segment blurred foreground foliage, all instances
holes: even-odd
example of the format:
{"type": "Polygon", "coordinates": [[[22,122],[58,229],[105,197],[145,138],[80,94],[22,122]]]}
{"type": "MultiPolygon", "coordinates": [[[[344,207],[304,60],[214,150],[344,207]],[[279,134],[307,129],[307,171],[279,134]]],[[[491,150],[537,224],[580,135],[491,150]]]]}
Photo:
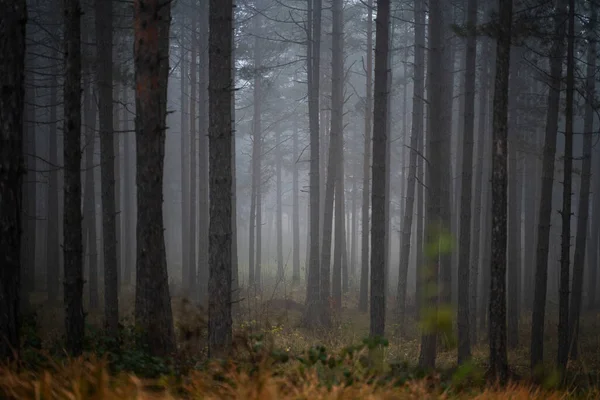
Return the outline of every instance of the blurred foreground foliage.
{"type": "Polygon", "coordinates": [[[145,349],[136,345],[137,331],[129,326],[122,326],[118,338],[106,337],[100,329],[88,327],[86,339],[86,353],[80,358],[70,359],[60,349],[60,339],[43,348],[34,314],[25,320],[23,332],[24,348],[21,359],[13,364],[0,367],[0,397],[14,399],[274,399],[431,399],[435,398],[516,399],[539,399],[600,398],[600,391],[591,387],[584,391],[558,389],[554,383],[537,385],[522,380],[504,388],[498,388],[485,381],[485,368],[473,362],[461,366],[433,371],[424,371],[404,361],[388,362],[381,359],[389,344],[385,338],[370,338],[356,344],[333,350],[321,345],[313,346],[299,352],[275,346],[273,336],[281,334],[281,329],[272,329],[257,333],[237,332],[231,360],[208,360],[202,350],[192,354],[186,349],[167,359],[152,358],[145,349]]]}

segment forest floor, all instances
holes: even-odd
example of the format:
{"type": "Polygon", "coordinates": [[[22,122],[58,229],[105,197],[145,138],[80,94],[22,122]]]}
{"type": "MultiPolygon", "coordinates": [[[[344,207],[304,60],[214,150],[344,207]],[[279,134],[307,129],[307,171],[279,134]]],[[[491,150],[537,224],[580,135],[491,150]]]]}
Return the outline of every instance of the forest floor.
{"type": "Polygon", "coordinates": [[[332,323],[328,329],[305,328],[300,325],[303,308],[304,289],[288,289],[266,290],[259,294],[241,293],[236,312],[232,362],[209,362],[206,358],[206,323],[204,311],[179,297],[172,298],[179,351],[173,358],[166,360],[153,358],[135,345],[135,331],[130,325],[134,302],[132,289],[121,292],[121,314],[124,318],[122,335],[118,341],[104,337],[101,328],[102,314],[98,310],[89,312],[85,355],[77,360],[68,360],[61,349],[63,316],[61,307],[48,305],[43,293],[35,294],[31,301],[37,316],[25,320],[23,356],[20,364],[0,367],[0,397],[31,399],[172,399],[184,398],[277,399],[291,398],[318,399],[425,399],[429,398],[534,399],[600,398],[600,314],[584,314],[578,360],[570,362],[568,373],[562,380],[552,367],[556,352],[556,321],[547,318],[544,338],[546,366],[531,376],[529,365],[529,322],[525,317],[520,321],[519,346],[508,351],[512,383],[501,389],[486,381],[487,344],[480,342],[473,348],[473,362],[457,369],[455,341],[451,329],[440,340],[436,371],[422,371],[417,368],[420,340],[418,323],[411,316],[403,326],[394,325],[392,312],[388,317],[387,344],[368,342],[369,314],[357,311],[357,299],[347,295],[340,311],[332,314],[332,323]],[[372,348],[383,348],[385,362],[372,361],[379,359],[372,348]]]}

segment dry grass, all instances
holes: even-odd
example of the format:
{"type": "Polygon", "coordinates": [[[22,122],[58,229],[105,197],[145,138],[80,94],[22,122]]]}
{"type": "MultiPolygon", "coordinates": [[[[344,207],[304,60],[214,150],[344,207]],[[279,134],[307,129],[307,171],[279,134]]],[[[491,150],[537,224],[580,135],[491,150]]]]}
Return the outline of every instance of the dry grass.
{"type": "MultiPolygon", "coordinates": [[[[206,323],[203,310],[178,297],[173,297],[173,308],[180,353],[191,360],[184,376],[170,375],[150,380],[128,373],[111,374],[106,360],[91,355],[75,360],[52,361],[41,370],[24,370],[15,365],[0,367],[0,397],[19,399],[252,399],[428,399],[438,398],[459,399],[596,399],[600,397],[597,374],[600,369],[600,315],[585,315],[580,343],[580,360],[571,363],[568,387],[579,387],[579,391],[549,390],[556,384],[532,386],[526,378],[529,374],[529,324],[526,318],[521,322],[520,347],[509,352],[510,369],[523,379],[505,388],[477,385],[454,385],[451,377],[456,361],[456,349],[441,349],[438,355],[439,375],[420,379],[416,374],[408,379],[374,383],[363,375],[353,384],[338,381],[324,385],[322,368],[316,366],[304,368],[294,361],[283,366],[272,364],[266,355],[270,349],[279,349],[290,355],[298,355],[317,344],[325,346],[329,354],[336,354],[348,345],[359,343],[368,335],[368,315],[356,310],[357,299],[351,295],[345,298],[341,310],[333,315],[333,326],[328,330],[305,329],[300,326],[304,289],[274,285],[260,293],[248,292],[239,294],[244,300],[238,305],[236,317],[236,364],[205,366],[206,323]],[[266,347],[260,354],[249,357],[252,352],[249,338],[260,334],[266,347]]],[[[391,314],[388,323],[389,346],[385,350],[386,361],[408,361],[407,369],[413,371],[418,357],[420,339],[416,321],[410,319],[404,327],[394,326],[391,314]]],[[[45,349],[59,339],[63,332],[61,307],[45,305],[43,295],[37,295],[34,301],[38,306],[38,319],[45,349]]],[[[547,321],[545,338],[548,367],[552,364],[556,350],[555,322],[547,321]]],[[[133,309],[133,291],[126,288],[121,294],[121,315],[130,322],[133,309]]],[[[474,364],[480,369],[485,369],[488,345],[481,343],[473,348],[474,364]]],[[[90,324],[99,325],[102,319],[101,311],[91,311],[87,319],[90,324]]],[[[345,367],[354,368],[352,363],[345,363],[345,367]]]]}

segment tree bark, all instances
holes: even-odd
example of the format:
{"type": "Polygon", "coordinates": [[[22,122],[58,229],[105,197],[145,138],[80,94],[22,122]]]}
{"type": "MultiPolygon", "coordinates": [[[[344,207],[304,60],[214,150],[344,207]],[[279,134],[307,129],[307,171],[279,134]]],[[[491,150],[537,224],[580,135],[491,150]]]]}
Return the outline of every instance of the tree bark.
{"type": "MultiPolygon", "coordinates": [[[[419,142],[423,135],[424,111],[425,49],[425,9],[423,0],[414,0],[415,12],[415,34],[414,41],[415,45],[414,74],[412,132],[410,141],[409,158],[409,168],[407,181],[402,230],[397,299],[398,324],[404,327],[406,304],[407,278],[410,260],[411,246],[411,237],[413,226],[412,222],[415,211],[415,192],[419,146],[419,142]]],[[[417,248],[417,253],[421,250],[417,248]]]]}
{"type": "Polygon", "coordinates": [[[363,169],[363,182],[361,222],[362,226],[361,239],[361,272],[359,302],[359,311],[367,312],[368,305],[368,299],[369,259],[369,221],[370,199],[370,178],[371,148],[372,100],[373,102],[372,93],[373,55],[372,51],[373,47],[372,39],[373,33],[372,23],[373,17],[373,0],[368,0],[367,40],[366,81],[365,118],[364,148],[363,169]]]}
{"type": "Polygon", "coordinates": [[[371,232],[372,236],[370,296],[370,337],[383,337],[385,329],[385,318],[386,284],[385,279],[386,229],[385,211],[386,195],[386,186],[385,182],[387,171],[386,147],[388,138],[387,125],[388,106],[387,81],[389,77],[387,72],[389,48],[390,0],[377,0],[375,67],[373,123],[373,132],[372,201],[372,219],[371,232]]]}
{"type": "Polygon", "coordinates": [[[223,357],[229,352],[232,338],[231,294],[232,268],[232,195],[233,175],[231,158],[233,137],[232,114],[233,79],[232,74],[233,56],[233,0],[210,0],[209,7],[210,28],[209,33],[209,166],[210,198],[209,249],[209,356],[214,357],[223,357]]]}
{"type": "Polygon", "coordinates": [[[554,175],[559,112],[560,90],[562,75],[562,67],[564,52],[565,25],[564,20],[568,0],[559,0],[554,17],[554,39],[550,55],[550,86],[547,101],[546,121],[543,156],[537,242],[534,299],[532,318],[530,365],[532,370],[538,366],[543,360],[544,341],[539,339],[544,337],[544,330],[548,277],[548,258],[551,221],[554,175]]]}
{"type": "Polygon", "coordinates": [[[64,43],[65,65],[64,96],[64,205],[63,219],[64,286],[65,323],[66,333],[66,348],[73,357],[81,354],[83,346],[84,327],[83,296],[83,260],[81,198],[81,58],[81,10],[79,0],[64,0],[64,19],[65,39],[64,43]]]}
{"type": "Polygon", "coordinates": [[[458,363],[462,364],[471,358],[471,340],[470,333],[471,315],[470,310],[471,268],[470,252],[471,248],[471,204],[473,160],[475,96],[476,62],[476,41],[475,29],[477,22],[477,0],[469,0],[467,6],[467,25],[468,33],[466,46],[464,79],[465,87],[464,105],[462,163],[462,179],[460,201],[458,272],[458,363]]]}
{"type": "Polygon", "coordinates": [[[84,235],[82,239],[84,244],[87,241],[88,269],[88,281],[89,309],[96,310],[99,306],[98,279],[98,259],[97,236],[96,207],[96,195],[94,171],[94,155],[96,143],[96,113],[97,108],[93,99],[91,82],[84,78],[84,93],[83,91],[85,105],[84,112],[84,121],[86,128],[85,165],[86,165],[85,176],[84,205],[83,222],[85,226],[84,235]]]}
{"type": "MultiPolygon", "coordinates": [[[[564,373],[566,369],[570,351],[569,334],[569,308],[570,286],[570,270],[572,195],[573,146],[574,83],[574,66],[575,4],[575,0],[570,0],[568,13],[567,58],[565,129],[565,139],[563,183],[563,208],[561,212],[562,222],[562,229],[560,274],[559,309],[557,365],[559,371],[564,373]]],[[[585,250],[584,247],[581,251],[581,257],[584,258],[585,250]]],[[[584,233],[586,229],[585,224],[581,224],[584,233]]]]}
{"type": "Polygon", "coordinates": [[[110,336],[118,335],[118,323],[119,319],[118,306],[118,295],[117,238],[116,211],[114,134],[113,123],[113,56],[112,41],[113,33],[112,14],[113,10],[112,1],[102,0],[95,0],[96,26],[96,39],[98,43],[98,98],[100,133],[102,206],[102,224],[104,263],[104,323],[110,336]]]}
{"type": "Polygon", "coordinates": [[[50,170],[48,180],[48,206],[47,213],[48,217],[46,251],[47,262],[46,279],[46,288],[48,295],[48,302],[55,305],[58,299],[60,282],[60,259],[59,255],[60,249],[59,220],[59,172],[56,166],[58,165],[58,135],[57,122],[58,84],[58,63],[54,60],[51,74],[54,77],[50,84],[49,142],[48,147],[50,170]]]}
{"type": "Polygon", "coordinates": [[[136,89],[136,149],[137,169],[136,173],[137,191],[137,235],[136,290],[135,319],[142,332],[141,340],[153,356],[167,356],[175,350],[175,340],[165,249],[163,215],[163,180],[167,95],[169,35],[171,16],[171,4],[155,0],[142,1],[134,0],[134,33],[135,37],[134,58],[136,89]]]}
{"type": "Polygon", "coordinates": [[[490,375],[501,384],[507,383],[508,375],[506,336],[506,283],[507,211],[508,178],[507,173],[508,143],[508,100],[512,15],[513,5],[511,0],[499,0],[499,28],[496,53],[496,74],[494,91],[492,171],[491,191],[492,195],[491,261],[490,270],[489,329],[489,355],[490,375]]]}
{"type": "Polygon", "coordinates": [[[482,229],[482,212],[484,164],[486,137],[488,122],[487,105],[488,101],[489,81],[488,73],[489,57],[489,42],[484,38],[482,41],[482,47],[481,56],[483,64],[481,68],[480,83],[478,127],[477,150],[477,163],[475,169],[475,180],[473,210],[473,223],[471,267],[469,290],[470,295],[469,308],[469,318],[470,340],[472,344],[477,343],[477,321],[478,299],[479,271],[482,259],[481,255],[482,251],[480,244],[481,240],[480,238],[482,229]]]}
{"type": "MultiPolygon", "coordinates": [[[[198,299],[201,305],[206,306],[208,297],[208,280],[209,276],[208,257],[209,202],[209,192],[208,125],[208,85],[209,63],[208,54],[209,18],[208,2],[200,1],[200,16],[201,14],[199,41],[200,56],[199,69],[199,96],[198,128],[199,132],[198,143],[198,172],[199,176],[198,197],[198,256],[197,287],[199,294],[198,299]]],[[[237,278],[232,267],[232,279],[237,278]]]]}
{"type": "Polygon", "coordinates": [[[306,325],[313,324],[318,321],[320,301],[320,264],[319,260],[320,250],[319,230],[320,206],[319,142],[319,102],[321,23],[322,0],[309,0],[308,14],[307,55],[308,68],[307,68],[309,108],[310,150],[310,170],[309,174],[310,196],[310,247],[307,290],[306,297],[306,306],[304,321],[306,325]]]}
{"type": "Polygon", "coordinates": [[[296,123],[294,123],[293,142],[293,179],[292,186],[293,194],[292,192],[293,206],[292,213],[293,245],[293,271],[292,282],[296,285],[300,283],[300,228],[299,205],[299,191],[298,168],[299,147],[298,138],[298,131],[296,123]]]}
{"type": "MultiPolygon", "coordinates": [[[[589,21],[588,50],[586,87],[586,101],[584,123],[583,156],[578,211],[576,240],[573,267],[572,295],[569,314],[570,322],[570,333],[569,346],[572,358],[577,360],[578,352],[578,340],[582,299],[585,257],[587,240],[590,194],[593,142],[592,135],[594,124],[594,99],[595,95],[596,43],[595,38],[592,33],[596,27],[597,21],[597,7],[591,4],[591,13],[589,21]]],[[[594,247],[598,244],[593,242],[589,244],[594,247]]],[[[595,268],[595,265],[590,264],[590,268],[595,268]]]]}
{"type": "Polygon", "coordinates": [[[0,163],[3,167],[0,171],[0,257],[2,264],[0,271],[0,336],[4,339],[0,340],[0,361],[5,362],[11,360],[20,353],[20,278],[22,265],[21,252],[21,214],[23,177],[25,173],[25,164],[23,150],[23,145],[25,94],[25,63],[27,8],[26,1],[0,0],[0,50],[3,55],[0,59],[0,75],[3,81],[3,94],[0,98],[0,163]]]}
{"type": "MultiPolygon", "coordinates": [[[[196,94],[198,87],[197,73],[198,60],[197,56],[198,44],[196,29],[197,23],[196,13],[192,16],[191,33],[191,49],[190,72],[190,100],[189,111],[190,117],[189,130],[189,147],[190,151],[189,160],[190,164],[189,171],[189,228],[187,240],[188,242],[189,260],[188,264],[184,270],[184,283],[183,287],[185,295],[189,297],[194,295],[196,288],[196,246],[197,196],[197,156],[196,147],[197,141],[196,118],[196,112],[198,105],[196,94]]],[[[194,9],[197,3],[193,1],[194,9]]]]}
{"type": "MultiPolygon", "coordinates": [[[[187,72],[187,47],[182,37],[182,45],[180,48],[180,75],[181,92],[180,95],[181,108],[180,112],[181,116],[180,127],[181,139],[180,143],[181,149],[181,194],[182,202],[181,215],[182,219],[181,224],[181,278],[182,287],[187,279],[190,260],[189,259],[189,247],[190,243],[188,239],[190,222],[189,213],[190,209],[189,194],[189,165],[187,156],[189,152],[189,139],[187,138],[188,122],[187,94],[186,90],[189,86],[187,72]]],[[[182,14],[182,26],[185,26],[185,14],[182,14]]]]}

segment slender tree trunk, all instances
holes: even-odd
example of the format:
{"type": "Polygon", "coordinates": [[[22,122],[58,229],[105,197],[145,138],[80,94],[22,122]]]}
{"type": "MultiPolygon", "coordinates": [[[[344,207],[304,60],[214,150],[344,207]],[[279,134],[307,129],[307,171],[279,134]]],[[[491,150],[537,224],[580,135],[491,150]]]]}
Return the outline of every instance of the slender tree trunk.
{"type": "MultiPolygon", "coordinates": [[[[135,134],[129,131],[130,127],[129,113],[125,113],[124,128],[125,133],[124,140],[125,165],[124,172],[124,198],[123,217],[125,221],[124,226],[125,231],[124,235],[127,239],[126,254],[122,264],[123,266],[123,285],[130,285],[133,278],[132,276],[136,262],[136,248],[135,225],[136,208],[135,203],[135,171],[136,167],[135,162],[135,134]]],[[[125,105],[129,104],[128,98],[129,92],[129,83],[123,86],[123,101],[125,105]]]]}
{"type": "Polygon", "coordinates": [[[98,259],[97,236],[96,207],[96,195],[94,171],[94,156],[96,141],[96,113],[97,108],[92,95],[92,86],[88,79],[84,79],[84,94],[85,109],[84,120],[86,128],[85,164],[86,166],[85,173],[84,208],[83,223],[85,224],[87,235],[82,238],[83,242],[87,241],[88,246],[87,249],[89,270],[88,278],[89,307],[93,310],[97,309],[99,305],[98,280],[98,259]]]}
{"type": "Polygon", "coordinates": [[[259,41],[261,17],[257,15],[254,22],[254,28],[257,33],[254,42],[254,73],[253,106],[254,111],[253,120],[253,147],[252,160],[253,200],[255,204],[256,216],[256,228],[253,224],[254,211],[251,204],[251,215],[250,228],[252,231],[250,238],[251,256],[249,284],[256,285],[260,289],[261,279],[262,219],[262,194],[261,190],[262,178],[261,170],[262,144],[261,103],[261,96],[262,78],[260,70],[262,63],[262,55],[259,41]],[[253,238],[256,234],[256,253],[254,254],[253,238]]]}
{"type": "Polygon", "coordinates": [[[473,158],[475,95],[476,63],[476,42],[475,29],[477,22],[477,0],[469,0],[467,6],[467,27],[469,31],[466,45],[464,83],[465,83],[462,161],[462,178],[460,202],[458,273],[458,364],[463,363],[471,358],[471,339],[470,335],[471,329],[470,297],[469,292],[471,288],[471,264],[470,260],[471,242],[471,205],[473,158]]]}
{"type": "Polygon", "coordinates": [[[386,181],[387,168],[386,149],[389,131],[387,133],[388,106],[387,81],[389,77],[387,71],[388,66],[389,46],[390,0],[378,0],[377,4],[374,91],[373,128],[372,205],[372,223],[371,228],[372,236],[370,298],[370,337],[383,337],[385,332],[386,288],[385,258],[386,250],[386,217],[385,213],[386,195],[386,181]]]}
{"type": "MultiPolygon", "coordinates": [[[[197,196],[197,184],[197,156],[196,147],[197,141],[196,118],[196,111],[198,106],[197,97],[198,79],[197,81],[198,61],[197,55],[198,43],[196,31],[197,22],[196,13],[193,14],[191,28],[191,49],[190,72],[190,102],[189,107],[190,121],[189,125],[190,131],[189,147],[190,151],[189,184],[189,228],[187,240],[188,241],[189,259],[188,264],[184,270],[183,283],[184,294],[189,297],[193,295],[196,291],[196,246],[197,196]]],[[[192,5],[196,8],[197,3],[193,1],[192,5]]]]}
{"type": "MultiPolygon", "coordinates": [[[[198,243],[197,282],[198,299],[201,305],[206,306],[208,297],[208,280],[209,276],[208,255],[209,209],[209,164],[208,153],[209,149],[208,132],[208,94],[208,86],[209,62],[208,55],[209,17],[208,2],[200,1],[200,31],[198,44],[200,51],[199,74],[199,98],[198,129],[199,133],[198,142],[198,172],[199,176],[198,191],[198,243]]],[[[237,277],[232,266],[232,277],[237,277]]],[[[233,286],[237,284],[232,281],[233,286]]]]}
{"type": "Polygon", "coordinates": [[[345,240],[344,214],[345,215],[343,147],[344,143],[343,132],[344,96],[344,25],[343,0],[332,0],[332,69],[331,124],[330,163],[329,173],[335,173],[333,180],[335,203],[335,243],[333,269],[333,278],[332,291],[334,308],[341,311],[342,293],[342,270],[344,262],[345,240]],[[330,171],[333,164],[335,171],[330,171]],[[335,134],[336,143],[333,147],[335,134]]]}
{"type": "Polygon", "coordinates": [[[65,64],[64,101],[64,210],[63,218],[64,230],[63,250],[64,256],[64,295],[66,338],[67,349],[73,357],[81,354],[83,346],[84,327],[83,296],[83,260],[81,198],[81,57],[81,8],[78,0],[64,0],[64,18],[65,40],[64,44],[65,64]]]}
{"type": "MultiPolygon", "coordinates": [[[[570,346],[569,339],[569,313],[570,279],[571,230],[573,150],[574,76],[574,70],[575,0],[569,0],[568,27],[566,98],[565,125],[565,142],[563,188],[562,230],[559,305],[558,341],[557,364],[559,371],[564,372],[567,366],[570,346]]],[[[585,249],[581,248],[581,259],[585,253],[585,249]]],[[[581,224],[585,235],[585,224],[581,224]]]]}
{"type": "MultiPolygon", "coordinates": [[[[190,260],[189,259],[189,242],[188,238],[190,221],[189,214],[190,209],[189,204],[189,164],[186,156],[189,151],[189,143],[187,139],[188,120],[187,109],[187,89],[189,85],[187,81],[187,47],[184,42],[180,49],[181,52],[180,57],[180,75],[181,91],[180,95],[181,109],[181,119],[180,123],[181,137],[180,145],[181,147],[181,193],[182,203],[181,214],[182,218],[181,225],[182,229],[181,236],[181,271],[182,287],[187,279],[190,260]]],[[[182,26],[185,26],[185,15],[182,13],[182,26]]]]}
{"type": "Polygon", "coordinates": [[[482,199],[483,195],[482,190],[483,184],[484,158],[486,138],[486,130],[488,118],[487,113],[488,87],[488,67],[489,45],[487,40],[483,38],[481,55],[483,64],[481,68],[480,83],[478,129],[477,148],[476,152],[477,156],[477,164],[475,168],[476,173],[475,180],[473,210],[473,222],[471,268],[469,287],[470,300],[469,303],[469,320],[470,340],[472,344],[477,343],[477,321],[479,272],[481,261],[481,253],[480,240],[482,220],[482,199]]]}
{"type": "MultiPolygon", "coordinates": [[[[48,177],[48,207],[47,211],[48,219],[48,223],[46,249],[47,265],[46,278],[46,288],[48,295],[48,302],[52,304],[56,304],[59,295],[60,267],[60,259],[59,255],[60,247],[59,224],[59,172],[56,166],[58,165],[58,131],[57,126],[58,80],[57,78],[59,74],[57,61],[53,61],[52,76],[54,77],[50,84],[50,94],[49,133],[48,159],[51,170],[48,177]]],[[[89,91],[89,85],[86,86],[89,91]]],[[[89,119],[86,123],[90,123],[89,119]]]]}
{"type": "Polygon", "coordinates": [[[118,283],[117,250],[116,201],[115,184],[115,163],[113,117],[113,90],[112,67],[113,63],[112,48],[112,8],[112,1],[96,0],[95,6],[96,20],[96,33],[98,44],[98,90],[99,98],[98,102],[99,112],[100,133],[102,206],[102,222],[104,265],[104,297],[105,325],[110,335],[116,336],[118,332],[118,283]]]}
{"type": "MultiPolygon", "coordinates": [[[[428,68],[428,100],[429,104],[428,113],[427,160],[436,160],[428,165],[426,184],[427,188],[426,201],[427,213],[426,220],[425,243],[424,248],[433,247],[439,251],[426,253],[426,263],[423,273],[423,286],[432,288],[424,295],[423,306],[427,307],[426,314],[437,315],[439,292],[444,292],[438,286],[438,281],[440,277],[440,268],[448,267],[446,254],[442,254],[439,249],[440,236],[445,234],[445,218],[443,214],[442,187],[443,168],[450,168],[442,161],[448,158],[442,153],[447,152],[442,134],[443,129],[447,129],[445,125],[445,103],[447,99],[446,90],[450,89],[447,79],[444,63],[444,53],[443,5],[440,0],[431,0],[429,4],[430,13],[429,18],[428,68]]],[[[433,330],[424,330],[422,334],[419,364],[422,368],[434,368],[437,352],[437,332],[433,330]]]]}
{"type": "Polygon", "coordinates": [[[233,0],[210,0],[209,61],[209,169],[210,191],[209,256],[210,273],[209,278],[209,353],[211,357],[223,357],[230,351],[232,336],[231,295],[232,267],[232,197],[233,175],[231,158],[233,147],[232,105],[233,85],[232,67],[233,63],[233,0]]]}
{"type": "Polygon", "coordinates": [[[282,183],[281,174],[282,166],[281,141],[281,136],[280,131],[278,128],[275,135],[276,147],[275,149],[276,153],[276,219],[277,253],[277,280],[284,280],[283,242],[283,230],[282,189],[282,183]]]}
{"type": "Polygon", "coordinates": [[[300,228],[299,205],[299,191],[298,168],[299,147],[298,138],[298,132],[296,123],[294,123],[293,142],[293,185],[292,189],[293,191],[292,195],[293,203],[292,215],[293,243],[293,275],[292,280],[295,285],[300,284],[300,228]]]}
{"type": "MultiPolygon", "coordinates": [[[[570,322],[570,333],[569,346],[572,358],[577,360],[578,352],[578,340],[583,287],[584,267],[587,239],[590,193],[592,158],[593,142],[592,135],[594,124],[594,112],[593,101],[595,93],[596,43],[592,33],[596,27],[597,19],[597,6],[591,5],[591,13],[589,22],[588,51],[586,89],[586,101],[584,127],[583,150],[583,156],[580,189],[578,211],[576,240],[573,267],[572,295],[569,314],[570,322]]],[[[597,265],[590,264],[590,269],[594,269],[597,265]]],[[[589,246],[596,246],[597,242],[592,242],[589,246]]],[[[599,210],[595,210],[597,215],[599,210]]]]}
{"type": "Polygon", "coordinates": [[[542,171],[536,256],[536,264],[534,298],[532,317],[531,346],[531,365],[532,370],[543,361],[543,355],[544,341],[539,339],[544,337],[544,324],[547,295],[549,242],[550,234],[556,147],[558,127],[560,92],[564,51],[565,28],[564,17],[566,13],[567,0],[559,0],[554,17],[554,39],[550,56],[550,88],[548,93],[542,171]]]}
{"type": "Polygon", "coordinates": [[[22,189],[25,166],[23,147],[25,92],[25,65],[27,6],[25,1],[0,0],[0,50],[3,55],[0,59],[0,73],[3,83],[3,94],[0,98],[0,163],[3,167],[0,171],[0,253],[1,266],[0,271],[0,332],[0,361],[5,362],[19,355],[20,347],[20,280],[22,264],[21,251],[21,219],[22,189]]]}
{"type": "Polygon", "coordinates": [[[509,103],[508,132],[509,137],[508,148],[508,195],[507,228],[510,233],[507,238],[507,279],[508,285],[507,312],[507,344],[510,349],[515,349],[518,344],[519,310],[518,276],[520,272],[519,263],[519,246],[521,234],[521,225],[519,211],[518,180],[518,145],[519,109],[521,105],[518,98],[520,93],[519,66],[520,48],[513,48],[511,55],[511,73],[509,79],[509,103]]]}
{"type": "Polygon", "coordinates": [[[415,56],[413,102],[412,132],[410,141],[409,158],[409,168],[407,181],[402,230],[397,299],[398,324],[403,328],[405,320],[407,281],[408,270],[410,261],[411,237],[413,226],[412,222],[415,211],[415,192],[419,146],[423,133],[424,96],[425,52],[425,12],[423,0],[415,0],[415,35],[414,39],[415,47],[415,56]]]}
{"type": "Polygon", "coordinates": [[[499,7],[499,28],[496,53],[496,73],[494,93],[492,172],[491,190],[492,196],[492,213],[490,283],[489,318],[489,355],[490,375],[503,385],[508,377],[506,338],[506,276],[507,216],[507,205],[508,179],[507,175],[508,141],[508,129],[507,125],[508,111],[508,97],[511,39],[512,11],[513,7],[512,0],[500,0],[499,7]]]}
{"type": "Polygon", "coordinates": [[[154,356],[166,356],[175,350],[175,339],[165,250],[163,216],[163,178],[167,95],[169,35],[171,16],[170,3],[163,3],[158,0],[145,1],[135,0],[134,5],[135,36],[134,57],[136,97],[136,149],[137,169],[136,173],[138,218],[137,225],[136,299],[135,308],[135,319],[142,332],[142,342],[154,356]]]}
{"type": "Polygon", "coordinates": [[[371,157],[371,132],[372,104],[373,100],[372,93],[373,55],[372,51],[373,47],[372,39],[373,33],[372,23],[373,15],[373,0],[368,0],[367,41],[366,80],[365,128],[364,139],[363,178],[362,208],[361,217],[362,221],[361,248],[361,278],[360,283],[359,306],[360,311],[366,312],[368,307],[368,299],[369,259],[369,220],[370,198],[370,178],[369,180],[371,157]]]}
{"type": "MultiPolygon", "coordinates": [[[[336,191],[336,187],[339,183],[341,170],[340,169],[339,157],[343,143],[343,73],[343,6],[339,0],[334,0],[332,7],[333,24],[332,39],[332,80],[331,87],[332,91],[331,102],[332,109],[329,147],[328,164],[325,191],[323,233],[323,238],[321,250],[320,273],[320,289],[322,320],[323,324],[329,325],[330,319],[328,312],[330,307],[331,285],[331,270],[332,228],[334,208],[334,198],[336,191]]],[[[334,273],[334,280],[341,279],[341,242],[340,243],[338,260],[340,269],[339,274],[334,273]]],[[[338,234],[341,233],[342,224],[338,232],[336,228],[336,243],[338,234]]],[[[336,226],[337,222],[337,217],[344,218],[336,212],[336,226]]],[[[338,200],[338,205],[342,207],[338,200]]]]}
{"type": "Polygon", "coordinates": [[[310,248],[307,290],[306,297],[306,308],[304,318],[304,324],[311,324],[317,321],[319,316],[320,296],[320,264],[319,260],[320,250],[319,230],[320,206],[319,144],[319,100],[321,25],[322,0],[309,0],[308,13],[308,32],[307,43],[308,81],[310,144],[310,170],[309,174],[310,196],[310,248]]]}

